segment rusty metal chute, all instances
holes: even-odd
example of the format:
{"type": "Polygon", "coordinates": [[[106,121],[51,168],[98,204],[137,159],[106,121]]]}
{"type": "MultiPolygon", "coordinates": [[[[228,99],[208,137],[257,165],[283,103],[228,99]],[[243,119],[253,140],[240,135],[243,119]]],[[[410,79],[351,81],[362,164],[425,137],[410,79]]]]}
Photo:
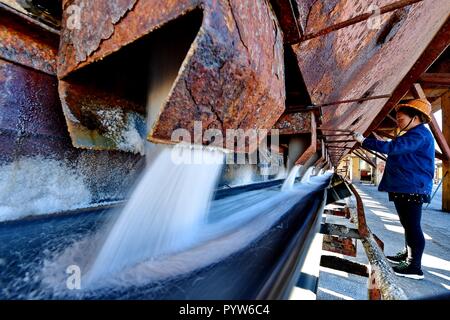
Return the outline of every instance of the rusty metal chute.
{"type": "MultiPolygon", "coordinates": [[[[162,101],[148,138],[155,142],[171,143],[171,134],[175,129],[183,128],[193,133],[194,121],[203,121],[204,129],[220,129],[226,137],[226,129],[270,129],[284,110],[285,91],[284,86],[283,47],[282,34],[277,21],[269,5],[264,1],[255,1],[245,5],[238,1],[130,1],[116,5],[109,1],[98,1],[87,4],[90,10],[83,10],[81,20],[90,26],[78,31],[63,27],[58,71],[59,81],[69,83],[60,86],[60,93],[69,123],[74,121],[72,115],[80,122],[81,115],[79,111],[81,106],[76,99],[71,99],[72,92],[66,89],[70,86],[72,73],[108,57],[116,51],[121,51],[146,35],[162,30],[170,21],[181,20],[183,15],[188,15],[194,10],[202,10],[203,16],[199,30],[190,46],[167,95],[162,101]],[[95,15],[101,9],[105,16],[104,20],[96,20],[95,15]],[[252,32],[253,26],[257,26],[260,32],[252,32]]],[[[66,5],[82,5],[81,1],[66,1],[66,5]]],[[[77,134],[72,130],[72,140],[77,144],[77,134]]],[[[63,21],[69,19],[69,13],[64,13],[63,21]]],[[[92,131],[83,126],[87,136],[92,131]]],[[[98,148],[104,148],[101,143],[97,143],[98,148]]],[[[117,144],[111,148],[122,149],[117,144]]],[[[95,101],[95,95],[89,94],[95,101]]]]}

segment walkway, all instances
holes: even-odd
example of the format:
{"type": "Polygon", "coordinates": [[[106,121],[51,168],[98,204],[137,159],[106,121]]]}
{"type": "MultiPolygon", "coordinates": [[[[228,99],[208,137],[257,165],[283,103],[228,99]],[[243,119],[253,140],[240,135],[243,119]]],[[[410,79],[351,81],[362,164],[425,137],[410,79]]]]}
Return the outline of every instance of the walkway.
{"type": "MultiPolygon", "coordinates": [[[[450,293],[450,214],[440,211],[442,194],[439,190],[428,209],[423,211],[422,226],[426,241],[426,245],[422,263],[425,279],[420,281],[400,277],[400,282],[409,298],[415,298],[450,293]]],[[[393,203],[388,201],[386,193],[378,192],[376,186],[361,184],[354,184],[363,199],[367,222],[370,229],[385,243],[385,254],[389,255],[394,254],[403,247],[404,232],[397,215],[393,203]]],[[[317,299],[321,300],[338,299],[367,299],[367,278],[362,277],[321,267],[317,299]]],[[[362,244],[358,242],[358,253],[356,258],[349,258],[362,263],[368,263],[362,244]]],[[[323,254],[332,254],[327,251],[323,254]]]]}

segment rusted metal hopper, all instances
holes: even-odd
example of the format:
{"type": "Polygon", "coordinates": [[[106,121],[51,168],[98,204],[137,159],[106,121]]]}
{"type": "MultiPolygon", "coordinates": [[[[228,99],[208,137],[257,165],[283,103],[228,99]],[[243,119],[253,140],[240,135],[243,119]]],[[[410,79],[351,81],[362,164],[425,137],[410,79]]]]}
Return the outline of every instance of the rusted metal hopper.
{"type": "Polygon", "coordinates": [[[282,33],[276,18],[268,2],[263,0],[246,2],[234,0],[227,1],[197,0],[159,1],[155,0],[97,1],[64,1],[64,9],[58,67],[59,91],[73,144],[78,147],[97,149],[115,149],[139,152],[139,147],[131,141],[138,133],[141,138],[145,133],[145,118],[148,112],[149,131],[148,140],[160,143],[172,143],[171,136],[174,129],[185,129],[193,135],[195,121],[202,121],[203,131],[216,128],[226,136],[226,129],[271,129],[285,109],[283,46],[282,33]],[[78,7],[81,28],[73,28],[73,15],[78,7]]]}

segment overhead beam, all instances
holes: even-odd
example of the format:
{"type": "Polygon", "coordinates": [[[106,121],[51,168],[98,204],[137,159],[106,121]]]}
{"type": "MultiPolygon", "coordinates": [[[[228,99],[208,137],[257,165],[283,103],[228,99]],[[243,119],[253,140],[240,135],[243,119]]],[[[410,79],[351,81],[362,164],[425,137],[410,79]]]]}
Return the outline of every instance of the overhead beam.
{"type": "MultiPolygon", "coordinates": [[[[301,40],[304,41],[318,37],[323,36],[327,34],[338,30],[355,24],[363,21],[367,20],[376,14],[375,12],[369,12],[356,16],[350,19],[336,24],[325,28],[316,32],[304,35],[301,40]]],[[[401,0],[394,3],[384,6],[380,8],[379,14],[383,14],[400,9],[407,6],[423,1],[424,0],[401,0]]]]}
{"type": "Polygon", "coordinates": [[[450,73],[425,73],[420,76],[419,81],[423,84],[441,86],[450,86],[450,73]]]}
{"type": "Polygon", "coordinates": [[[384,161],[387,161],[387,158],[384,156],[378,153],[365,148],[363,148],[365,151],[370,153],[376,157],[384,161]]]}
{"type": "Polygon", "coordinates": [[[441,99],[439,96],[439,98],[432,102],[432,112],[434,113],[441,109],[441,99]]]}
{"type": "Polygon", "coordinates": [[[372,123],[366,131],[367,134],[375,130],[394,107],[406,94],[414,82],[416,82],[419,78],[433,63],[445,50],[449,46],[450,32],[450,19],[447,20],[439,31],[434,37],[428,46],[404,78],[397,86],[390,98],[372,122],[372,123]]]}

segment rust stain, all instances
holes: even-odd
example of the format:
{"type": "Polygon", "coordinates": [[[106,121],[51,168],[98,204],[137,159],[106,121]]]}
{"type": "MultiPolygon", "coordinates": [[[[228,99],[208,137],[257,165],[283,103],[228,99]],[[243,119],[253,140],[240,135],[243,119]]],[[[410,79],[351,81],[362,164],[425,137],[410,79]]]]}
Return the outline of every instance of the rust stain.
{"type": "Polygon", "coordinates": [[[21,19],[10,12],[4,11],[0,8],[2,16],[0,23],[0,57],[7,60],[53,75],[56,74],[56,62],[58,47],[58,43],[59,39],[56,35],[31,24],[22,22],[21,19]]]}
{"type": "MultiPolygon", "coordinates": [[[[94,11],[105,6],[104,1],[98,1],[87,19],[94,22],[89,30],[75,35],[71,30],[63,29],[59,62],[59,77],[68,83],[72,81],[68,76],[74,71],[105,57],[160,27],[164,24],[199,6],[203,8],[203,22],[199,32],[184,62],[170,95],[167,99],[149,136],[150,140],[169,143],[174,130],[182,127],[193,133],[194,121],[202,121],[204,130],[213,128],[221,130],[226,135],[226,129],[270,129],[284,111],[285,92],[284,85],[284,61],[282,32],[274,14],[265,0],[259,0],[246,3],[237,0],[221,1],[214,0],[194,1],[137,1],[134,7],[114,25],[112,33],[108,39],[97,41],[109,32],[91,32],[95,29],[105,29],[105,19],[99,21],[101,27],[97,28],[92,17],[99,15],[94,11]],[[86,41],[91,44],[89,51],[79,54],[73,45],[75,41],[80,48],[86,41]],[[96,40],[88,38],[93,35],[96,40]]],[[[78,99],[71,97],[72,93],[65,89],[61,93],[63,99],[76,117],[83,118],[78,99]]],[[[65,7],[73,1],[66,1],[65,7]]]]}
{"type": "Polygon", "coordinates": [[[58,75],[61,79],[71,72],[93,62],[100,60],[124,46],[131,43],[179,16],[193,9],[199,5],[200,0],[117,0],[113,1],[101,0],[96,1],[80,0],[66,0],[63,5],[66,10],[71,5],[77,5],[81,7],[81,25],[86,27],[70,30],[67,26],[67,21],[71,16],[71,12],[64,10],[63,17],[63,29],[58,66],[58,75]]]}
{"type": "MultiPolygon", "coordinates": [[[[419,57],[447,19],[450,11],[450,2],[443,0],[439,0],[435,3],[425,1],[382,15],[380,29],[369,29],[366,22],[361,22],[317,38],[293,46],[300,68],[313,103],[319,104],[378,95],[391,94],[419,57]]],[[[323,109],[323,127],[346,129],[364,132],[388,100],[380,99],[371,101],[337,105],[323,109]]],[[[354,8],[349,1],[325,3],[319,0],[312,8],[308,22],[308,32],[318,31],[329,25],[343,21],[368,9],[369,1],[360,0],[354,8]],[[324,21],[323,14],[329,15],[329,20],[324,21]]],[[[392,1],[376,1],[380,6],[392,3],[392,1]]]]}
{"type": "Polygon", "coordinates": [[[307,133],[311,133],[311,117],[309,112],[299,112],[297,113],[285,114],[282,116],[280,118],[274,126],[273,128],[279,130],[279,135],[286,135],[307,133]]]}

